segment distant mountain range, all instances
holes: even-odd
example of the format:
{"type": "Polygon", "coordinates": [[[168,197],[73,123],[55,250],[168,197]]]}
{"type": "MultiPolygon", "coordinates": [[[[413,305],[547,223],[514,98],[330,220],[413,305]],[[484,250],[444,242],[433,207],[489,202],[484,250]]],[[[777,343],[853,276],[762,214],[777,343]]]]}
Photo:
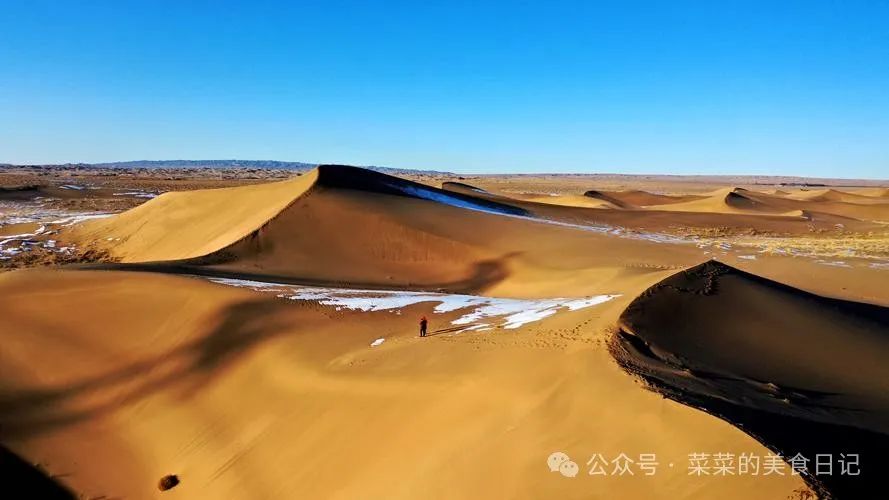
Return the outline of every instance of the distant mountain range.
{"type": "MultiPolygon", "coordinates": [[[[0,166],[58,167],[65,168],[102,168],[149,169],[212,168],[223,169],[235,168],[244,169],[270,169],[300,171],[307,171],[320,165],[315,163],[276,161],[272,160],[137,160],[131,161],[100,163],[77,163],[34,165],[22,165],[0,164],[0,166]]],[[[422,174],[433,175],[437,174],[456,175],[449,172],[433,170],[402,169],[374,166],[363,166],[363,168],[390,174],[422,174]]]]}

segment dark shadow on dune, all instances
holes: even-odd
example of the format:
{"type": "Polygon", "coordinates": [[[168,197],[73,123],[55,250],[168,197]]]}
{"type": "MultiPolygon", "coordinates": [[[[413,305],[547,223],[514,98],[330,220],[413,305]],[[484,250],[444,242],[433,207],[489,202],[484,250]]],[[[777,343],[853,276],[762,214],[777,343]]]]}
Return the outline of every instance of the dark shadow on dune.
{"type": "Polygon", "coordinates": [[[869,354],[885,352],[889,339],[889,308],[822,297],[734,269],[718,262],[709,262],[669,277],[637,297],[621,315],[619,330],[608,345],[613,356],[624,369],[641,377],[651,389],[732,423],[787,460],[799,454],[808,459],[803,479],[823,498],[857,499],[885,497],[885,471],[889,469],[889,436],[885,431],[887,421],[885,396],[878,389],[869,392],[861,388],[859,371],[872,377],[876,388],[885,381],[889,368],[868,358],[869,354]],[[841,475],[839,459],[853,460],[856,453],[860,475],[841,475]],[[815,462],[817,455],[831,454],[832,474],[819,474],[815,462]],[[833,357],[848,359],[848,368],[822,368],[816,361],[833,357]],[[793,325],[801,317],[825,325],[821,330],[793,325]],[[809,366],[805,376],[795,376],[794,368],[809,366]],[[781,324],[781,318],[793,318],[781,324]]]}
{"type": "Polygon", "coordinates": [[[627,209],[632,209],[636,207],[616,197],[605,192],[600,191],[596,190],[589,190],[584,192],[583,196],[604,201],[612,204],[620,208],[627,209]]]}
{"type": "Polygon", "coordinates": [[[455,181],[447,181],[442,183],[442,190],[479,195],[488,195],[492,194],[485,190],[469,184],[455,181]]]}
{"type": "Polygon", "coordinates": [[[469,327],[474,326],[471,324],[464,324],[457,326],[448,328],[440,329],[429,332],[426,336],[429,337],[435,336],[447,333],[461,331],[469,327]]]}
{"type": "Polygon", "coordinates": [[[238,303],[228,308],[219,323],[208,335],[151,358],[58,388],[27,391],[6,391],[0,394],[0,439],[11,438],[21,439],[108,413],[166,389],[178,389],[183,397],[206,385],[262,343],[288,332],[293,332],[293,322],[279,313],[293,307],[280,299],[265,299],[238,303]]]}
{"type": "Polygon", "coordinates": [[[238,279],[282,284],[342,288],[356,288],[374,290],[397,290],[428,291],[476,295],[504,280],[509,276],[508,261],[520,254],[515,252],[494,259],[482,260],[473,264],[467,278],[448,282],[411,282],[407,277],[391,282],[365,281],[356,280],[340,281],[249,272],[213,267],[236,261],[237,257],[226,258],[224,253],[218,252],[207,257],[181,261],[138,263],[103,263],[72,266],[69,269],[92,270],[107,270],[160,273],[238,279]]]}
{"type": "Polygon", "coordinates": [[[4,492],[4,498],[26,498],[46,500],[74,500],[78,497],[72,492],[49,477],[38,468],[26,462],[4,447],[0,445],[0,483],[4,492]]]}
{"type": "Polygon", "coordinates": [[[482,197],[478,197],[462,192],[445,190],[366,169],[343,165],[319,165],[318,170],[319,175],[318,184],[323,186],[336,188],[371,192],[396,196],[423,199],[440,203],[506,214],[526,216],[530,214],[525,209],[511,204],[503,203],[482,197]]]}

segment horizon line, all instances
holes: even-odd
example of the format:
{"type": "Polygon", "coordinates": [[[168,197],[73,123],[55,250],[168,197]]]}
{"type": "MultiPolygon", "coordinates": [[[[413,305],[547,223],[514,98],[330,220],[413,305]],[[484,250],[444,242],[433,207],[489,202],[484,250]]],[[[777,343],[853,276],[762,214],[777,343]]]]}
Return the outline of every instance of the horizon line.
{"type": "MultiPolygon", "coordinates": [[[[408,167],[391,167],[379,165],[364,165],[330,162],[314,162],[287,160],[224,158],[226,159],[180,159],[148,160],[144,159],[94,162],[36,163],[16,163],[0,162],[0,167],[58,167],[75,166],[121,168],[141,168],[134,166],[122,165],[133,163],[170,163],[181,162],[185,163],[222,162],[269,163],[296,164],[308,166],[312,168],[322,165],[346,165],[369,169],[381,169],[395,171],[430,172],[458,176],[540,176],[544,175],[565,176],[616,176],[639,177],[709,177],[788,178],[812,180],[836,180],[889,182],[889,178],[861,177],[824,177],[787,174],[714,173],[697,173],[673,174],[649,172],[645,173],[597,172],[492,172],[456,172],[434,168],[408,167]]],[[[207,166],[196,166],[193,168],[211,168],[207,166]]],[[[236,166],[224,167],[219,168],[231,168],[236,166]]]]}

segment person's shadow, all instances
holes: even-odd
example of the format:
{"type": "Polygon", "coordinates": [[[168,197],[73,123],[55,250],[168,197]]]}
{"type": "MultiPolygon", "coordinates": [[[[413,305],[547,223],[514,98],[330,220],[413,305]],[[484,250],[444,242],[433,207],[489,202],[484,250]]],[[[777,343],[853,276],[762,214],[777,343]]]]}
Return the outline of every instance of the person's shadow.
{"type": "Polygon", "coordinates": [[[464,330],[473,326],[473,324],[467,324],[465,325],[460,325],[442,329],[432,331],[426,334],[426,337],[429,337],[443,334],[452,332],[456,332],[464,330]]]}

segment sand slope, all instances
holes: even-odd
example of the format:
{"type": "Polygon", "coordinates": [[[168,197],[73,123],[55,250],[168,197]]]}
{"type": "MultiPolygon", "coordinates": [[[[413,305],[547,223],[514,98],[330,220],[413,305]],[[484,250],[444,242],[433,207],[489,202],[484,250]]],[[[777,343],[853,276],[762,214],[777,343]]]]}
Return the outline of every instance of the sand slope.
{"type": "Polygon", "coordinates": [[[98,244],[113,249],[114,255],[125,261],[175,260],[201,256],[235,242],[261,227],[309,189],[317,178],[317,173],[313,171],[292,180],[240,187],[165,193],[141,205],[116,216],[79,225],[73,234],[76,239],[87,244],[98,244]]]}
{"type": "Polygon", "coordinates": [[[889,221],[889,203],[884,198],[845,193],[833,190],[827,190],[814,192],[810,191],[786,195],[761,192],[738,188],[724,188],[711,193],[705,198],[693,201],[653,207],[658,210],[723,214],[763,214],[798,218],[810,214],[825,214],[830,216],[850,218],[865,221],[889,221]]]}
{"type": "Polygon", "coordinates": [[[555,196],[534,196],[525,198],[526,201],[543,204],[572,207],[616,209],[621,209],[626,207],[619,206],[612,202],[604,199],[599,199],[581,195],[559,195],[555,196]]]}
{"type": "Polygon", "coordinates": [[[725,422],[642,390],[613,363],[601,342],[630,297],[585,310],[561,314],[520,330],[415,338],[415,317],[427,313],[435,331],[448,320],[422,304],[405,309],[402,314],[346,312],[182,277],[126,272],[20,271],[0,275],[0,323],[3,376],[0,392],[0,432],[5,443],[33,463],[39,461],[85,497],[230,499],[329,498],[567,498],[745,498],[750,490],[765,498],[785,498],[801,486],[800,478],[787,476],[720,478],[687,476],[687,454],[699,450],[766,453],[760,445],[725,422]],[[653,477],[588,476],[585,463],[594,452],[610,457],[655,453],[663,465],[653,477]],[[573,480],[547,470],[545,458],[557,449],[569,453],[584,470],[573,480]],[[156,480],[171,472],[180,475],[181,486],[159,495],[156,480]],[[379,336],[387,339],[379,348],[368,345],[379,336]]]}
{"type": "Polygon", "coordinates": [[[622,208],[637,208],[647,206],[666,205],[691,201],[701,198],[698,196],[691,195],[681,196],[673,196],[657,194],[639,190],[611,191],[593,190],[589,190],[584,193],[584,196],[605,201],[622,208]]]}
{"type": "Polygon", "coordinates": [[[445,191],[369,171],[347,167],[328,166],[293,181],[229,189],[208,190],[164,195],[132,210],[106,220],[85,223],[72,234],[83,245],[99,245],[125,263],[156,262],[190,268],[190,272],[211,272],[258,276],[264,279],[375,287],[441,289],[453,291],[494,290],[507,295],[551,296],[557,290],[580,295],[619,275],[639,275],[638,268],[691,265],[697,257],[693,247],[673,247],[654,252],[660,245],[646,240],[610,237],[601,231],[586,231],[536,218],[529,208],[445,191]]]}
{"type": "MultiPolygon", "coordinates": [[[[696,451],[765,454],[767,450],[738,427],[780,453],[861,452],[869,472],[864,483],[835,478],[809,482],[819,490],[853,497],[877,483],[871,471],[887,465],[874,451],[887,449],[888,378],[882,363],[889,352],[886,308],[820,297],[713,262],[700,265],[703,250],[692,244],[678,244],[653,231],[684,225],[753,227],[803,233],[830,228],[871,228],[849,216],[879,215],[884,206],[824,192],[809,199],[730,188],[677,201],[638,191],[612,191],[585,198],[597,208],[574,206],[570,195],[547,200],[513,199],[460,184],[439,189],[366,170],[329,165],[288,181],[243,187],[166,194],[118,216],[83,223],[58,236],[107,251],[123,262],[99,271],[29,271],[0,274],[0,368],[0,439],[22,457],[51,464],[54,472],[76,471],[66,483],[89,496],[155,497],[154,485],[161,474],[180,473],[184,483],[163,498],[748,498],[785,498],[803,485],[797,476],[689,477],[685,472],[687,455],[696,451]],[[440,290],[504,297],[577,297],[612,293],[622,297],[592,309],[561,313],[515,331],[454,333],[433,323],[433,338],[415,338],[416,318],[425,313],[446,326],[450,321],[425,302],[394,311],[359,313],[232,288],[173,273],[353,287],[440,290]],[[654,453],[676,471],[651,478],[566,478],[545,471],[545,457],[560,449],[584,464],[591,454],[654,453]],[[722,417],[724,421],[643,390],[611,357],[667,396],[722,417]]],[[[794,277],[832,291],[840,274],[808,272],[794,259],[794,277]]],[[[786,267],[766,256],[748,263],[764,270],[786,267]]],[[[882,296],[877,284],[849,288],[882,296]]]]}
{"type": "Polygon", "coordinates": [[[699,406],[741,426],[787,457],[799,452],[814,458],[815,453],[861,453],[862,477],[834,475],[815,478],[822,488],[842,498],[861,498],[882,481],[882,472],[889,462],[883,454],[889,445],[889,370],[885,362],[889,353],[889,308],[821,297],[711,261],[668,278],[634,300],[620,318],[621,335],[616,336],[613,350],[626,367],[644,376],[654,387],[675,398],[699,406]]]}
{"type": "MultiPolygon", "coordinates": [[[[764,198],[758,197],[748,190],[731,187],[715,190],[703,198],[686,202],[657,207],[657,210],[699,212],[721,214],[761,214],[793,216],[797,217],[801,214],[794,208],[788,208],[782,205],[780,206],[767,202],[764,198]]],[[[763,196],[771,196],[776,199],[781,199],[775,195],[767,195],[759,193],[763,196]]]]}
{"type": "Polygon", "coordinates": [[[868,192],[869,191],[859,192],[846,192],[833,189],[825,189],[821,190],[817,190],[801,191],[793,193],[792,197],[797,199],[811,201],[828,201],[843,202],[863,204],[873,204],[886,203],[882,198],[882,192],[879,190],[868,192]]]}
{"type": "Polygon", "coordinates": [[[488,195],[492,194],[485,190],[465,183],[453,181],[442,182],[442,189],[448,191],[456,192],[471,195],[488,195]]]}

